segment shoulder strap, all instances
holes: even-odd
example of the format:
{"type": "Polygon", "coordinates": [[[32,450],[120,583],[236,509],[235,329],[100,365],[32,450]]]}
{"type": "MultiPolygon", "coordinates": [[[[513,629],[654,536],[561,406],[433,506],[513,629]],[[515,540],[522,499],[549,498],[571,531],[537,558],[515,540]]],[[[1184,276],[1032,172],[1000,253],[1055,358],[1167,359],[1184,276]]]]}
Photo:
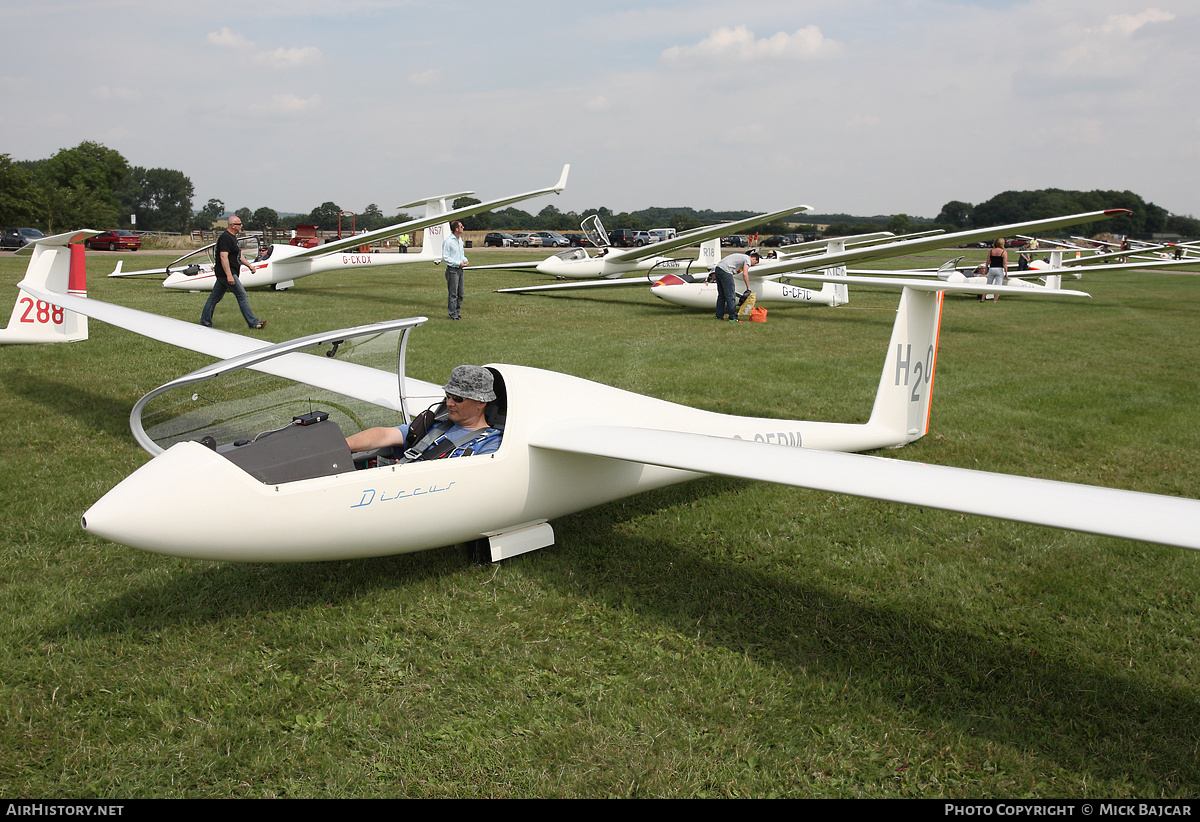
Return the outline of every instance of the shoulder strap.
{"type": "MultiPolygon", "coordinates": [[[[431,428],[419,442],[404,452],[397,462],[401,464],[410,462],[442,458],[457,450],[496,433],[498,429],[488,428],[465,431],[456,438],[450,439],[445,435],[453,425],[447,421],[441,421],[431,428]]],[[[468,449],[464,455],[469,455],[474,452],[468,449]]]]}

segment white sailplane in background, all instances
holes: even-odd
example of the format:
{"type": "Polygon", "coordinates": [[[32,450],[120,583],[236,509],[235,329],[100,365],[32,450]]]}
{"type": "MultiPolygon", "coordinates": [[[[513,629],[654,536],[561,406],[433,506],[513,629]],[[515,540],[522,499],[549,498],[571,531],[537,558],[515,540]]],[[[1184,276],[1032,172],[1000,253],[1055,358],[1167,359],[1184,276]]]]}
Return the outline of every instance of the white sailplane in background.
{"type": "MultiPolygon", "coordinates": [[[[1120,270],[1165,269],[1200,265],[1200,257],[1173,259],[1148,258],[1133,262],[1116,262],[1079,264],[1079,258],[1067,257],[1074,249],[1058,247],[1038,250],[1044,258],[1031,260],[1026,269],[1020,269],[1017,263],[1009,263],[1004,281],[1005,285],[1030,289],[1060,289],[1063,276],[1081,279],[1084,273],[1108,272],[1120,270]]],[[[963,256],[943,263],[938,269],[900,270],[889,271],[875,270],[857,270],[851,273],[864,275],[936,276],[946,282],[986,284],[986,274],[981,265],[962,267],[963,256]]],[[[1116,255],[1105,254],[1100,256],[1109,260],[1116,255]]]]}
{"type": "Polygon", "coordinates": [[[609,247],[607,236],[597,216],[588,217],[581,226],[595,245],[603,249],[594,256],[583,248],[572,249],[555,254],[543,260],[475,266],[470,270],[528,270],[562,279],[583,280],[608,280],[621,278],[628,274],[654,271],[660,274],[675,270],[687,271],[693,268],[707,276],[707,271],[719,263],[719,237],[809,210],[810,206],[798,205],[775,212],[757,215],[737,221],[699,228],[642,246],[627,248],[609,247]],[[700,245],[702,251],[699,261],[667,257],[672,251],[700,245]],[[716,245],[705,245],[709,240],[718,240],[716,245]],[[711,248],[718,249],[715,255],[711,248]]]}
{"type": "MultiPolygon", "coordinates": [[[[446,195],[416,201],[400,208],[414,207],[423,203],[426,208],[425,217],[332,241],[310,248],[284,244],[273,244],[264,259],[253,264],[253,271],[241,271],[241,284],[247,288],[270,286],[278,291],[291,287],[297,279],[325,271],[440,261],[443,241],[449,234],[449,222],[461,219],[536,197],[565,190],[570,164],[564,166],[559,181],[551,187],[449,210],[447,204],[463,194],[446,195]],[[371,253],[358,251],[362,246],[421,230],[425,231],[421,252],[413,254],[371,253]]],[[[215,264],[212,259],[212,245],[177,259],[165,268],[129,272],[123,271],[120,263],[110,277],[133,276],[149,274],[168,274],[162,287],[190,291],[212,290],[215,264]],[[191,257],[207,258],[207,262],[187,262],[191,257]]]]}
{"type": "MultiPolygon", "coordinates": [[[[1111,218],[1129,212],[1119,209],[1079,214],[945,234],[924,234],[888,242],[847,242],[851,238],[835,238],[828,240],[824,251],[763,260],[750,269],[750,284],[758,304],[842,305],[848,302],[848,285],[883,285],[886,275],[900,272],[848,270],[847,265],[903,256],[974,241],[990,240],[1028,230],[1045,230],[1111,218]],[[823,283],[819,290],[798,285],[796,281],[823,283]]],[[[678,274],[658,276],[650,274],[651,294],[675,305],[713,310],[716,303],[716,284],[678,274]]],[[[632,280],[601,280],[578,283],[560,283],[501,289],[500,293],[533,293],[617,286],[638,283],[632,280]]],[[[1029,284],[1017,284],[1015,290],[1029,284]]]]}
{"type": "MultiPolygon", "coordinates": [[[[489,424],[503,429],[503,439],[495,453],[367,467],[355,463],[343,437],[367,423],[371,409],[394,424],[411,420],[410,410],[441,400],[442,386],[405,375],[408,335],[426,321],[420,317],[328,332],[276,344],[62,292],[55,287],[68,272],[67,238],[41,248],[19,286],[30,298],[221,360],[162,386],[137,402],[130,418],[136,440],[154,456],[85,511],[82,527],[104,538],[153,552],[212,560],[275,562],[331,560],[388,555],[483,540],[493,561],[552,545],[552,519],[641,492],[714,473],[1200,550],[1200,501],[843,453],[904,445],[928,431],[943,292],[1010,291],[927,279],[891,278],[902,291],[870,419],[858,424],[744,417],[692,408],[551,371],[502,363],[489,364],[496,392],[489,424]],[[279,378],[258,394],[238,390],[225,400],[211,400],[220,386],[196,384],[245,369],[279,378]],[[219,517],[180,489],[223,488],[219,517]],[[391,351],[391,366],[379,370],[348,359],[361,352],[391,351]],[[152,416],[155,406],[172,412],[152,416]]],[[[1048,298],[1086,297],[1081,291],[1038,291],[1048,298]]],[[[51,482],[70,482],[69,464],[51,482]]]]}

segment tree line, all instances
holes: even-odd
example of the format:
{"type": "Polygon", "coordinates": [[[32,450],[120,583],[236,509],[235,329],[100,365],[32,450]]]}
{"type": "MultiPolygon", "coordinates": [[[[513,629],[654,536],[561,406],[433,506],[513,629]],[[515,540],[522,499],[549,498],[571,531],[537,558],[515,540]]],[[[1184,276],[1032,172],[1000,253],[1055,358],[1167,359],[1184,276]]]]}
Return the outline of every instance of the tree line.
{"type": "MultiPolygon", "coordinates": [[[[133,214],[137,230],[182,233],[194,229],[209,229],[228,214],[224,201],[215,198],[193,211],[194,184],[178,170],[132,166],[120,153],[95,142],[87,141],[42,160],[15,161],[7,154],[0,154],[0,225],[36,227],[50,233],[83,226],[105,228],[128,225],[133,214]]],[[[1200,219],[1173,214],[1129,191],[1075,191],[1045,189],[1036,191],[1006,191],[978,205],[956,200],[947,202],[934,220],[901,214],[866,217],[803,214],[803,225],[780,220],[758,227],[762,235],[812,230],[815,223],[825,223],[827,237],[887,229],[897,234],[936,228],[953,231],[1111,208],[1127,208],[1133,213],[1107,222],[1110,232],[1142,238],[1162,232],[1200,238],[1200,219]]],[[[543,230],[576,231],[584,218],[596,213],[607,229],[643,229],[670,227],[682,231],[751,216],[755,212],[653,207],[638,211],[615,213],[606,207],[566,213],[549,204],[534,214],[512,207],[464,219],[468,231],[543,230]]],[[[325,231],[341,229],[373,230],[412,219],[407,213],[386,214],[374,203],[352,216],[329,200],[308,213],[281,215],[269,207],[240,207],[234,211],[249,230],[288,231],[299,225],[314,225],[325,231]]],[[[462,196],[453,202],[454,209],[481,202],[477,199],[462,196]]]]}
{"type": "Polygon", "coordinates": [[[1130,191],[1096,190],[1086,192],[1056,189],[1043,189],[1034,191],[1007,191],[976,205],[960,201],[951,201],[945,204],[934,222],[937,226],[955,230],[978,228],[1053,217],[1059,215],[1122,208],[1133,212],[1105,222],[1105,230],[1117,235],[1145,238],[1155,234],[1171,233],[1186,237],[1200,237],[1200,221],[1191,216],[1175,215],[1130,191]]]}

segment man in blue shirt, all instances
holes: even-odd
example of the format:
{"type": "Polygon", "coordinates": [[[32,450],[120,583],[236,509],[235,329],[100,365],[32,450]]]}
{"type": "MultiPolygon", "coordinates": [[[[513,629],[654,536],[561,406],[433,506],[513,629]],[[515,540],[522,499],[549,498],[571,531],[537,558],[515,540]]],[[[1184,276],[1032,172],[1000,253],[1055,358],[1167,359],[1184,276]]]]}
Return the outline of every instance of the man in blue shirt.
{"type": "Polygon", "coordinates": [[[464,246],[462,238],[463,228],[461,221],[456,221],[451,226],[452,234],[444,240],[442,252],[448,291],[448,315],[451,320],[460,320],[460,309],[464,294],[464,282],[463,269],[468,263],[464,251],[464,246]]]}
{"type": "Polygon", "coordinates": [[[353,453],[392,447],[398,461],[407,462],[423,459],[465,456],[495,452],[500,446],[502,431],[488,425],[485,416],[488,403],[496,400],[492,374],[487,368],[471,365],[461,365],[453,369],[450,380],[445,384],[447,417],[430,426],[429,433],[411,443],[407,442],[409,426],[371,428],[348,437],[347,444],[353,453]]]}

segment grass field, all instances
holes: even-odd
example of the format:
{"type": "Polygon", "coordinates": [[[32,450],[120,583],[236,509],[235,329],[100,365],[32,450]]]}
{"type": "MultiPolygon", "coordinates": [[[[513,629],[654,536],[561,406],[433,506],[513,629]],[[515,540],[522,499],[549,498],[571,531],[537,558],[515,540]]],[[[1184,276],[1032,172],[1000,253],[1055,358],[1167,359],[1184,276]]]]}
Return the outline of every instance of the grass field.
{"type": "MultiPolygon", "coordinates": [[[[494,566],[476,566],[457,548],[383,559],[300,565],[205,563],[147,554],[99,540],[79,528],[81,512],[147,458],[128,433],[128,410],[142,394],[208,360],[95,322],[84,344],[0,348],[1,463],[5,479],[0,538],[0,794],[12,797],[1192,797],[1200,784],[1200,557],[1190,552],[723,478],[706,479],[555,520],[556,546],[494,566]]],[[[289,291],[250,293],[269,340],[399,316],[429,315],[409,346],[409,373],[438,383],[458,363],[508,362],[555,369],[670,400],[736,414],[862,422],[869,413],[896,307],[896,293],[852,288],[848,307],[771,309],[767,323],[732,325],[655,300],[641,287],[558,297],[491,294],[536,276],[468,271],[463,322],[446,322],[442,269],[423,265],[311,276],[289,291]]],[[[1063,284],[1093,293],[1089,302],[945,300],[930,436],[887,456],[1193,497],[1200,496],[1200,281],[1193,273],[1101,273],[1063,284]]],[[[156,281],[105,280],[119,253],[88,255],[91,297],[197,321],[205,295],[165,292],[156,281]]],[[[25,260],[0,255],[0,293],[14,294],[25,260]]],[[[213,489],[181,486],[180,503],[220,507],[213,489]]],[[[217,327],[246,331],[231,297],[217,309],[217,327]]],[[[473,263],[518,259],[515,250],[474,250],[473,263]]],[[[893,266],[929,265],[945,255],[900,259],[893,266]]],[[[137,267],[172,259],[139,253],[137,267]]]]}

